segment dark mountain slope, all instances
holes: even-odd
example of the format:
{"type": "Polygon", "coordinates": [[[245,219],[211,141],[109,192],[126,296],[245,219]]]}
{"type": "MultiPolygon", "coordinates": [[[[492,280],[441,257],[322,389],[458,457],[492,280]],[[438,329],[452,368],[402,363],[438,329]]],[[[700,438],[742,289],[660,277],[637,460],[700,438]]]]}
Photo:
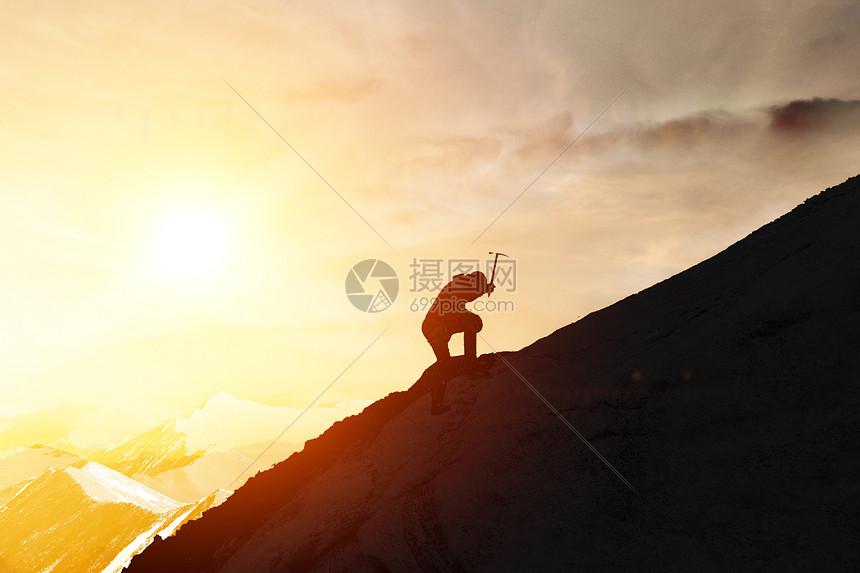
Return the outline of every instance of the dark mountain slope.
{"type": "Polygon", "coordinates": [[[500,358],[484,357],[480,375],[453,379],[445,399],[453,408],[443,416],[428,416],[427,374],[407,391],[393,394],[338,424],[286,461],[248,481],[233,497],[165,541],[157,541],[133,561],[129,571],[498,571],[782,569],[857,570],[860,554],[855,538],[860,519],[858,392],[860,363],[860,176],[822,193],[718,255],[674,277],[566,327],[520,351],[501,356],[544,395],[639,491],[633,493],[531,392],[500,358]]]}

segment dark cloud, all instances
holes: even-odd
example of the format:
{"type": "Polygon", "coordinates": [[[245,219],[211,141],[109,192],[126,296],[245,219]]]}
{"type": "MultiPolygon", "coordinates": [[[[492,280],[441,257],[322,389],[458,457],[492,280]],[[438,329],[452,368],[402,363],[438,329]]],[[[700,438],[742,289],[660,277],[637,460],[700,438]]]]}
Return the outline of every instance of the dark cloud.
{"type": "MultiPolygon", "coordinates": [[[[856,161],[850,158],[860,139],[860,101],[821,98],[735,111],[719,110],[704,111],[660,122],[638,123],[584,137],[559,160],[521,203],[519,217],[533,216],[528,228],[540,226],[549,209],[565,214],[578,230],[575,242],[585,244],[615,244],[583,233],[593,224],[599,233],[611,227],[619,240],[637,244],[632,238],[634,231],[648,237],[651,244],[671,230],[684,239],[676,244],[668,237],[666,252],[691,252],[690,244],[700,247],[730,227],[751,229],[803,199],[806,193],[856,174],[856,161]],[[787,120],[802,122],[811,137],[786,137],[775,131],[774,123],[787,120]],[[523,210],[530,207],[534,210],[525,216],[523,210]],[[697,233],[696,225],[708,228],[697,233]]],[[[560,144],[558,135],[576,136],[571,130],[545,128],[543,149],[560,151],[569,140],[560,144]]]]}
{"type": "MultiPolygon", "coordinates": [[[[688,167],[710,169],[718,165],[745,165],[772,161],[791,162],[787,154],[798,153],[809,147],[811,139],[784,139],[783,135],[814,135],[816,144],[828,141],[837,144],[847,141],[855,141],[860,127],[860,100],[813,98],[738,111],[708,110],[661,122],[632,124],[622,128],[582,138],[563,163],[591,171],[631,169],[637,173],[653,171],[667,173],[688,167]]],[[[546,132],[547,144],[557,146],[557,134],[546,132]]]]}
{"type": "Polygon", "coordinates": [[[516,143],[511,155],[525,166],[529,166],[533,169],[537,169],[563,150],[576,137],[573,116],[570,112],[560,112],[542,120],[535,124],[524,129],[513,130],[510,134],[512,139],[516,143]]]}
{"type": "Polygon", "coordinates": [[[770,127],[773,131],[783,133],[802,133],[816,131],[833,126],[841,126],[844,122],[857,123],[860,119],[860,100],[848,100],[815,98],[803,100],[795,100],[785,104],[771,106],[767,111],[770,117],[770,127]]]}
{"type": "Polygon", "coordinates": [[[735,140],[743,134],[755,129],[756,122],[753,117],[721,111],[705,111],[699,113],[656,124],[635,128],[630,131],[607,135],[610,138],[614,137],[626,143],[634,145],[642,150],[667,151],[675,154],[704,149],[716,150],[728,142],[735,140]]]}

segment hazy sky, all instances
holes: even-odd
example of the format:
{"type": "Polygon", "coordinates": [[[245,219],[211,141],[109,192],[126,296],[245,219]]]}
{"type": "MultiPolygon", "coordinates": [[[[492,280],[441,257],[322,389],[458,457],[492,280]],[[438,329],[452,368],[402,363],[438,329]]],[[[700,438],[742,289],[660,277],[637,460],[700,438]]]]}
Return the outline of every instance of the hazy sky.
{"type": "Polygon", "coordinates": [[[408,276],[412,258],[485,257],[488,250],[508,253],[518,261],[518,289],[501,297],[515,303],[514,313],[484,313],[486,340],[497,349],[518,349],[549,332],[709,257],[823,188],[860,173],[860,5],[856,2],[383,2],[7,2],[0,25],[3,104],[0,108],[0,307],[5,325],[0,335],[1,415],[80,402],[186,409],[219,391],[276,405],[303,407],[349,365],[388,324],[390,328],[322,399],[373,398],[408,386],[434,358],[419,329],[423,314],[412,312],[408,276]],[[211,214],[226,228],[225,261],[213,274],[190,281],[168,276],[151,255],[165,220],[188,210],[211,214]],[[354,309],[344,295],[344,279],[353,262],[378,256],[392,264],[403,281],[395,307],[372,316],[354,309]],[[629,90],[473,245],[472,240],[629,85],[629,90]],[[233,87],[377,230],[373,232],[229,86],[233,87]]]}

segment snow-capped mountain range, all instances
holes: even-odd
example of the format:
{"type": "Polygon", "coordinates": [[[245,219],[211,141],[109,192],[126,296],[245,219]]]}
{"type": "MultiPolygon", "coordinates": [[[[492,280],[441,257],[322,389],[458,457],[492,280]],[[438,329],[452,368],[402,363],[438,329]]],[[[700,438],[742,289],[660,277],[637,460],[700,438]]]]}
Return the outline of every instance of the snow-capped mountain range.
{"type": "Polygon", "coordinates": [[[198,517],[216,502],[216,493],[193,503],[180,503],[116,471],[95,462],[88,462],[80,467],[49,468],[38,476],[0,494],[5,500],[0,512],[0,570],[5,566],[13,571],[101,571],[111,573],[118,571],[156,536],[167,537],[189,520],[198,517]]]}
{"type": "MultiPolygon", "coordinates": [[[[220,392],[186,416],[174,417],[144,432],[92,451],[76,443],[71,435],[61,435],[49,445],[13,446],[0,453],[0,571],[118,571],[156,536],[164,537],[228,497],[227,485],[235,489],[251,475],[283,459],[335,421],[360,410],[370,401],[357,400],[308,410],[291,429],[301,410],[269,406],[220,392]],[[286,429],[286,435],[252,465],[252,461],[286,429]]],[[[38,415],[24,417],[28,425],[38,415]]]]}
{"type": "Polygon", "coordinates": [[[147,431],[93,451],[75,445],[66,435],[49,445],[15,446],[0,452],[0,528],[6,541],[0,542],[0,572],[12,567],[17,571],[117,570],[156,535],[166,536],[206,509],[223,501],[230,494],[222,488],[239,486],[251,475],[283,459],[336,420],[361,410],[369,401],[358,400],[308,410],[293,429],[289,427],[301,410],[268,406],[219,392],[188,415],[171,418],[147,431]],[[252,465],[252,461],[287,428],[287,435],[252,465]],[[59,446],[76,450],[72,454],[59,446]]]}

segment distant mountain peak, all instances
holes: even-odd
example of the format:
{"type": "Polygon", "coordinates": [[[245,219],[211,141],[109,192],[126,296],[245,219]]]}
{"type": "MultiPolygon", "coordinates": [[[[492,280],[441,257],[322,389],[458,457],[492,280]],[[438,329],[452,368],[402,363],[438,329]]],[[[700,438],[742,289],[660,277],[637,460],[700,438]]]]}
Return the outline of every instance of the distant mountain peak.
{"type": "Polygon", "coordinates": [[[234,396],[223,390],[220,390],[206,400],[200,410],[210,407],[214,406],[220,403],[232,403],[241,399],[234,396]]]}
{"type": "Polygon", "coordinates": [[[116,446],[103,448],[93,453],[89,458],[121,472],[130,477],[140,474],[155,475],[174,468],[186,466],[193,462],[203,454],[204,450],[196,450],[189,452],[186,443],[187,435],[177,429],[177,419],[169,419],[160,425],[134,437],[128,439],[116,446]]]}

